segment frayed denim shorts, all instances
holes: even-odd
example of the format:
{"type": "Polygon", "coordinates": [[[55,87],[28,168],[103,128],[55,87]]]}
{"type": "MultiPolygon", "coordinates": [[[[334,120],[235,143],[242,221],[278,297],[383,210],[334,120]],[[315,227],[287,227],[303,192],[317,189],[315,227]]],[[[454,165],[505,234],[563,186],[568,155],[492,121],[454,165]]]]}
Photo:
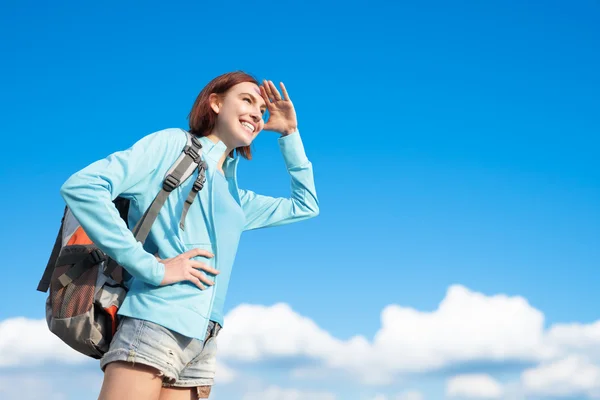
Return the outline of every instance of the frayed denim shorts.
{"type": "Polygon", "coordinates": [[[148,321],[123,316],[117,331],[110,345],[109,350],[101,359],[100,366],[103,371],[110,362],[121,361],[143,364],[157,369],[162,378],[164,387],[205,387],[201,390],[210,392],[210,387],[214,382],[216,363],[216,337],[221,325],[210,320],[206,337],[204,341],[184,336],[161,326],[148,321]]]}

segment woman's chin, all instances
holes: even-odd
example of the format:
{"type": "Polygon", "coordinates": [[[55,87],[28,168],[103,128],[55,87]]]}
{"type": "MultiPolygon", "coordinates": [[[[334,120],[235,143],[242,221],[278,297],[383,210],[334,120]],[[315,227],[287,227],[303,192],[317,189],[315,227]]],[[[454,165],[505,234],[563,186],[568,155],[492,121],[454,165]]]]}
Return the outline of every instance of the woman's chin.
{"type": "Polygon", "coordinates": [[[256,136],[252,133],[248,132],[243,132],[243,135],[240,135],[238,138],[239,147],[245,147],[250,146],[255,137],[256,136]]]}
{"type": "Polygon", "coordinates": [[[244,138],[245,139],[243,139],[236,141],[236,145],[235,148],[244,147],[250,146],[250,145],[252,142],[252,140],[244,138]]]}

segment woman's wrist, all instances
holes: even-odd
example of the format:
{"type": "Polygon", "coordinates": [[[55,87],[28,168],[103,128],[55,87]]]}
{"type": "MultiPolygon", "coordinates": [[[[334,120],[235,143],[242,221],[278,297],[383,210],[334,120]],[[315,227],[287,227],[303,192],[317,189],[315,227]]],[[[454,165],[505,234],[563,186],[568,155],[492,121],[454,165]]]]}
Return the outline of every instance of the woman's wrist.
{"type": "Polygon", "coordinates": [[[293,126],[279,132],[282,136],[286,136],[296,132],[298,131],[297,126],[293,126]]]}
{"type": "Polygon", "coordinates": [[[288,169],[296,168],[304,165],[308,162],[299,130],[295,133],[278,138],[278,143],[286,165],[288,169]]]}

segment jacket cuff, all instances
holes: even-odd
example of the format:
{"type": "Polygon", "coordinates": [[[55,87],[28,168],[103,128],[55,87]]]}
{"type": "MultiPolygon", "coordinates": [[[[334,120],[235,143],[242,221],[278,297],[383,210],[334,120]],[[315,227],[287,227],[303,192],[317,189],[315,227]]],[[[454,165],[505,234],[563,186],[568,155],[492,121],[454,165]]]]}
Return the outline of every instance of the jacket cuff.
{"type": "Polygon", "coordinates": [[[137,279],[154,286],[159,286],[164,278],[165,268],[164,264],[160,263],[155,257],[143,250],[140,245],[139,251],[130,252],[121,265],[124,267],[127,272],[137,279]]]}
{"type": "Polygon", "coordinates": [[[278,139],[279,146],[288,169],[303,166],[309,162],[305,152],[303,144],[298,129],[296,132],[283,136],[278,139]]]}
{"type": "Polygon", "coordinates": [[[157,260],[156,263],[152,269],[152,272],[149,281],[149,283],[155,286],[160,286],[161,283],[164,277],[165,271],[165,265],[159,262],[157,260]]]}

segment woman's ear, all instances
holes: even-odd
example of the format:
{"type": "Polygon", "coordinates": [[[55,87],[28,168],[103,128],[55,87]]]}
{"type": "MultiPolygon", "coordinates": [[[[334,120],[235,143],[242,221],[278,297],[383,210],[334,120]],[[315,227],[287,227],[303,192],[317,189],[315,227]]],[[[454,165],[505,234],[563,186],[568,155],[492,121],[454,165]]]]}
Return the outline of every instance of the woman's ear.
{"type": "Polygon", "coordinates": [[[209,96],[209,100],[210,106],[215,113],[219,114],[220,107],[221,105],[221,101],[220,97],[216,94],[212,92],[209,96]]]}

